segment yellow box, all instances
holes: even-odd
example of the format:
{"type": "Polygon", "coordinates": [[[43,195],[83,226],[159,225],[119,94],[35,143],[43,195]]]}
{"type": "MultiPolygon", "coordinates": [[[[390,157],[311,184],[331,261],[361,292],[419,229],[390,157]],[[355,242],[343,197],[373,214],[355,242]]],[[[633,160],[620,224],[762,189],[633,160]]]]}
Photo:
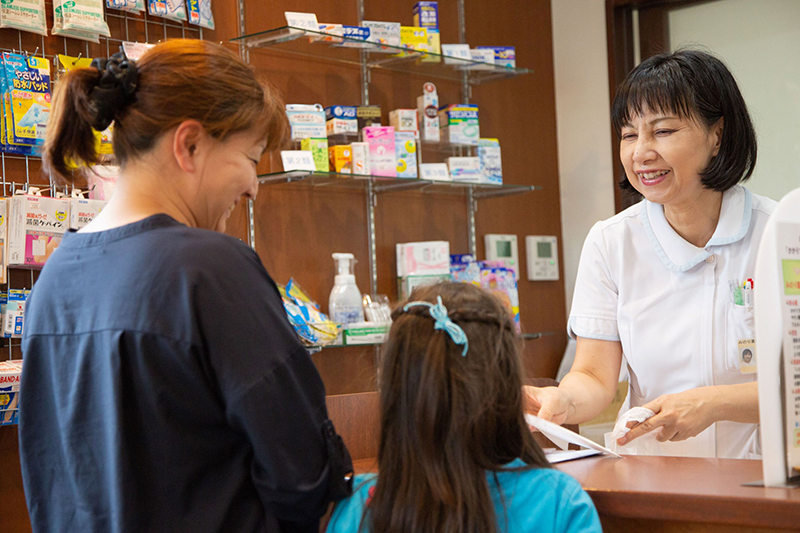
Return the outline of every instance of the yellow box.
{"type": "Polygon", "coordinates": [[[427,29],[428,45],[428,51],[436,56],[428,55],[424,56],[421,60],[423,62],[441,62],[441,49],[440,34],[438,30],[427,29]]]}
{"type": "Polygon", "coordinates": [[[352,155],[350,145],[338,145],[329,147],[329,158],[332,171],[340,173],[351,173],[351,169],[352,155]]]}
{"type": "MultiPolygon", "coordinates": [[[[426,28],[415,27],[411,26],[401,26],[400,30],[401,40],[401,46],[424,52],[429,52],[428,37],[428,33],[426,28]]],[[[404,52],[398,55],[406,55],[404,52]]]]}

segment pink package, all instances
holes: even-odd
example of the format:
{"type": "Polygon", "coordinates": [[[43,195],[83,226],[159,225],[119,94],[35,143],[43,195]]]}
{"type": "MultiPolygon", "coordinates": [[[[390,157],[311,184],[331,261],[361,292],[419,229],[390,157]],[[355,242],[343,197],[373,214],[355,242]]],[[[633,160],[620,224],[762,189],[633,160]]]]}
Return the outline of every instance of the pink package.
{"type": "Polygon", "coordinates": [[[369,166],[371,175],[379,176],[396,177],[397,175],[395,153],[395,131],[393,127],[389,126],[373,127],[364,127],[362,130],[362,141],[369,144],[369,166]]]}

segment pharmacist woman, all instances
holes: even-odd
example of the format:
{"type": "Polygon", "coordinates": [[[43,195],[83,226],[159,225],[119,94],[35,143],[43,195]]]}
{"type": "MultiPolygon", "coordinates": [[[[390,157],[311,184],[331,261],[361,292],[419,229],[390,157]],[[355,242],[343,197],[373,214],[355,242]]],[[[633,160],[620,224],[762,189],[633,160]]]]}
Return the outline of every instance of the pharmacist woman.
{"type": "Polygon", "coordinates": [[[280,146],[287,128],[281,103],[234,54],[215,44],[192,40],[170,40],[151,49],[136,63],[117,57],[69,73],[57,84],[43,156],[45,169],[71,183],[71,162],[97,163],[93,130],[103,131],[114,120],[113,148],[122,170],[112,199],[95,220],[83,230],[67,234],[45,266],[27,303],[19,431],[21,467],[33,531],[208,532],[315,531],[329,501],[346,494],[349,457],[327,418],[324,387],[313,364],[287,320],[277,288],[253,251],[239,240],[223,234],[229,214],[242,198],[254,198],[257,191],[256,166],[264,151],[280,146]]]}
{"type": "Polygon", "coordinates": [[[630,373],[629,395],[620,413],[641,405],[656,414],[642,423],[630,422],[631,431],[617,443],[649,453],[704,457],[747,458],[759,455],[757,382],[752,365],[741,360],[739,351],[753,346],[753,315],[738,289],[753,276],[758,243],[776,202],[754,194],[738,184],[751,176],[756,162],[756,138],[747,108],[733,77],[721,61],[704,52],[682,51],[650,57],[631,72],[619,88],[612,109],[612,121],[620,139],[620,154],[625,173],[620,185],[637,190],[645,200],[592,227],[582,251],[568,327],[570,335],[578,340],[574,365],[557,388],[527,388],[534,413],[558,423],[584,423],[597,415],[613,400],[623,355],[630,373]],[[641,446],[648,438],[655,449],[641,446]]]}

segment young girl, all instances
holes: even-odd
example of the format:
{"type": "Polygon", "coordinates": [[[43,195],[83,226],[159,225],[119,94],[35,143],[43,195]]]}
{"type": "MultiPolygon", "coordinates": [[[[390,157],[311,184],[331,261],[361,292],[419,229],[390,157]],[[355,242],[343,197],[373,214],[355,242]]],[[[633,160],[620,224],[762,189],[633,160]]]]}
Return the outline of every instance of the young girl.
{"type": "Polygon", "coordinates": [[[521,343],[508,312],[494,296],[474,286],[460,283],[444,283],[417,289],[411,294],[410,302],[398,307],[383,357],[380,376],[381,432],[378,460],[379,475],[357,476],[353,496],[336,506],[327,530],[332,533],[357,532],[399,533],[404,532],[496,532],[601,531],[598,515],[589,497],[572,477],[551,469],[524,420],[522,384],[521,343]]]}

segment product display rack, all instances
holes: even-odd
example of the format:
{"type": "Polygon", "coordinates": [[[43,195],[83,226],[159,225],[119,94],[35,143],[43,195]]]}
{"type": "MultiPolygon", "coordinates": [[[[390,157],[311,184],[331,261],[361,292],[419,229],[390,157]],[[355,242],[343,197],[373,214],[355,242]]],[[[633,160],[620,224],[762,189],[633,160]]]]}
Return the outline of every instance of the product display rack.
{"type": "MultiPolygon", "coordinates": [[[[240,36],[230,41],[239,45],[242,58],[249,63],[251,50],[258,49],[360,67],[361,81],[361,105],[370,105],[371,70],[379,69],[410,73],[427,77],[461,82],[461,103],[469,103],[473,85],[486,84],[533,73],[532,69],[508,67],[375,43],[289,26],[284,26],[253,33],[247,33],[244,16],[244,0],[238,0],[240,36]],[[359,45],[358,47],[336,46],[341,43],[359,45]]],[[[397,178],[314,171],[283,171],[259,175],[259,183],[263,185],[294,184],[322,190],[329,188],[363,190],[366,197],[370,282],[370,293],[377,293],[377,260],[375,214],[377,196],[381,193],[403,191],[418,191],[422,194],[461,196],[466,200],[469,254],[477,256],[476,213],[478,200],[529,193],[542,188],[537,186],[505,184],[500,185],[424,180],[416,178],[397,178]]],[[[476,148],[471,146],[422,142],[419,147],[456,155],[466,155],[476,148]]],[[[466,44],[465,0],[457,0],[459,44],[466,44]]],[[[248,243],[255,251],[255,226],[253,201],[249,200],[247,206],[248,243]]],[[[359,26],[365,19],[364,0],[356,0],[359,26]]],[[[525,339],[537,339],[554,332],[542,332],[523,335],[525,339]]],[[[311,347],[310,352],[319,351],[320,347],[311,347]]]]}
{"type": "Polygon", "coordinates": [[[360,66],[363,59],[368,69],[382,69],[423,75],[431,78],[461,81],[463,74],[467,75],[470,84],[475,85],[482,84],[532,73],[530,69],[503,66],[472,60],[419,51],[404,47],[372,43],[319,31],[306,30],[290,26],[284,26],[242,36],[231,41],[250,49],[269,47],[281,52],[289,54],[360,66]]]}

